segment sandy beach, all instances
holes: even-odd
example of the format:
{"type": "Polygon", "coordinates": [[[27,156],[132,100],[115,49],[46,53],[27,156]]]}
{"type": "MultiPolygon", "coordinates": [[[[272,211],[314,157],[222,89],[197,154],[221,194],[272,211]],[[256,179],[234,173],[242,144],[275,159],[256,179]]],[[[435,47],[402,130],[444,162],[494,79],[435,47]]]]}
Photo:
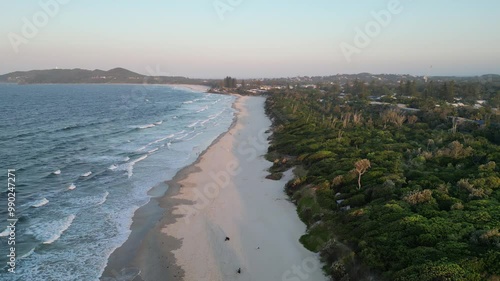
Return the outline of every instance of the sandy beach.
{"type": "Polygon", "coordinates": [[[164,196],[155,198],[147,205],[136,212],[130,240],[115,252],[107,269],[108,273],[126,267],[140,271],[140,276],[133,280],[155,281],[160,280],[210,281],[225,280],[325,280],[317,254],[310,252],[300,244],[299,239],[306,231],[306,227],[297,216],[295,206],[288,199],[283,190],[285,184],[292,176],[291,170],[287,172],[281,181],[266,180],[267,170],[272,164],[263,158],[268,146],[267,133],[271,123],[264,111],[265,97],[239,97],[234,106],[238,111],[236,119],[229,131],[218,138],[200,157],[194,164],[181,170],[172,181],[168,182],[169,189],[164,196]],[[153,216],[155,225],[148,228],[144,221],[150,221],[153,216]]]}

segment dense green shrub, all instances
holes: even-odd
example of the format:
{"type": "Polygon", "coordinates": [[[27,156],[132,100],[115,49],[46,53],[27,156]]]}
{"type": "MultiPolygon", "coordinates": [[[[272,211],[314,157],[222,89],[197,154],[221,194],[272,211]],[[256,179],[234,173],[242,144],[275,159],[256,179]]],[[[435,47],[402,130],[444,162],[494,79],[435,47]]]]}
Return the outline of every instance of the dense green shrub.
{"type": "Polygon", "coordinates": [[[436,109],[427,102],[415,100],[415,105],[422,105],[422,109],[410,123],[404,112],[392,110],[390,106],[372,106],[364,102],[359,102],[350,97],[343,99],[325,92],[310,90],[306,92],[280,92],[269,96],[265,108],[270,115],[278,115],[283,118],[275,118],[273,139],[269,151],[275,159],[279,155],[295,156],[292,165],[300,165],[302,171],[298,177],[287,184],[286,189],[298,206],[298,214],[310,229],[301,239],[308,249],[320,252],[325,264],[325,271],[335,277],[348,276],[353,280],[368,280],[370,276],[390,280],[486,280],[494,275],[500,275],[500,164],[500,146],[495,142],[490,129],[467,127],[467,131],[453,133],[451,120],[447,117],[455,110],[444,105],[436,109]],[[368,159],[371,166],[362,177],[362,188],[358,190],[358,178],[354,164],[361,159],[368,159]]]}

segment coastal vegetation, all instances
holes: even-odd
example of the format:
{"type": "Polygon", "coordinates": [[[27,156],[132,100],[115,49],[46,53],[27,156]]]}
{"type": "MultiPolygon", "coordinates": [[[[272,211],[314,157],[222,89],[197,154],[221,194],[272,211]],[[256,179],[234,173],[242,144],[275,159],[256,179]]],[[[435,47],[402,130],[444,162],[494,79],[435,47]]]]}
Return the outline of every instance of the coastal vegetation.
{"type": "Polygon", "coordinates": [[[222,85],[220,86],[227,88],[236,88],[237,86],[237,79],[228,76],[224,79],[222,85]]]}
{"type": "Polygon", "coordinates": [[[450,81],[417,83],[410,81],[388,84],[375,82],[367,83],[357,80],[348,83],[318,85],[314,88],[277,89],[269,92],[265,108],[273,121],[273,135],[267,158],[275,163],[269,170],[274,175],[294,167],[295,178],[286,184],[286,191],[297,205],[297,212],[309,229],[300,240],[307,248],[320,254],[324,263],[324,270],[335,280],[369,280],[374,277],[378,280],[420,281],[463,280],[500,280],[500,116],[498,110],[499,88],[491,83],[463,82],[450,81]]]}

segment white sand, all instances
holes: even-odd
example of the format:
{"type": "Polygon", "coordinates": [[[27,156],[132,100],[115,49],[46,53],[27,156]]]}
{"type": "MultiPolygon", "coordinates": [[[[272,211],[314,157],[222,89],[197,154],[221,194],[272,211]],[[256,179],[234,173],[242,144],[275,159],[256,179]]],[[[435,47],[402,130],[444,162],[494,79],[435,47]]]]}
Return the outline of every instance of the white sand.
{"type": "Polygon", "coordinates": [[[264,97],[240,97],[235,106],[240,112],[236,125],[216,143],[208,149],[196,166],[198,171],[190,174],[179,182],[183,187],[176,198],[193,201],[194,205],[177,206],[175,214],[186,214],[174,223],[164,227],[161,231],[182,240],[182,247],[174,252],[178,264],[185,272],[184,281],[251,280],[261,281],[284,280],[296,281],[305,280],[329,280],[323,275],[317,255],[307,250],[300,243],[298,238],[306,232],[306,226],[298,219],[295,206],[288,201],[283,191],[284,185],[292,176],[289,171],[281,181],[273,181],[265,179],[266,171],[272,164],[262,157],[267,151],[268,144],[263,133],[268,129],[271,123],[264,112],[264,97]],[[231,240],[225,241],[226,235],[231,240]],[[241,274],[236,273],[241,267],[241,274]]]}

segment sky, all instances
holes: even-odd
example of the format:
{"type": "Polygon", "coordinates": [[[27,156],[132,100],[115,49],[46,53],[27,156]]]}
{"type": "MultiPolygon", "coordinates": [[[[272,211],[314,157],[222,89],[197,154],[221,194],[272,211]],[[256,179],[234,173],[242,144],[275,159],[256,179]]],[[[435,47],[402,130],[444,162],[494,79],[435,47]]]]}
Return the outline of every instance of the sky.
{"type": "Polygon", "coordinates": [[[362,1],[334,0],[187,0],[142,1],[126,0],[117,1],[87,0],[1,0],[0,8],[0,74],[21,70],[62,68],[107,69],[123,67],[142,74],[155,75],[177,75],[195,78],[219,78],[227,76],[249,78],[310,76],[368,72],[422,75],[457,75],[461,76],[500,73],[500,1],[496,0],[366,0],[362,1]]]}

